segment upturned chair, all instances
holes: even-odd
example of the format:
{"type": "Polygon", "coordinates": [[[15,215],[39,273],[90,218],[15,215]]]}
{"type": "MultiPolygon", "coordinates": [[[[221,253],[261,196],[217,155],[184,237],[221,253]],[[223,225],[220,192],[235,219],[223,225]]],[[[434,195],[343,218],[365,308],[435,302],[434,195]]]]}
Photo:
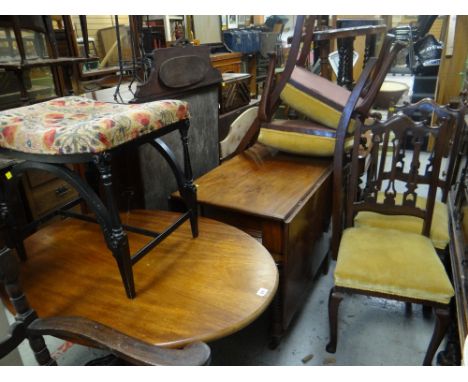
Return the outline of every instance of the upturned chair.
{"type": "Polygon", "coordinates": [[[339,214],[342,209],[343,168],[346,163],[345,151],[349,151],[352,145],[352,133],[356,120],[363,121],[370,116],[371,107],[390,68],[397,54],[405,45],[398,41],[394,42],[394,36],[386,35],[377,58],[369,58],[352,91],[351,91],[305,69],[306,61],[313,39],[315,16],[298,16],[291,47],[285,67],[278,80],[275,82],[275,55],[271,54],[267,76],[257,116],[238,146],[227,159],[243,151],[256,141],[279,150],[295,154],[328,157],[334,157],[334,190],[341,190],[333,192],[332,222],[333,226],[332,255],[336,259],[340,231],[343,223],[339,214]],[[282,102],[305,115],[305,119],[275,119],[275,113],[282,102]]]}
{"type": "Polygon", "coordinates": [[[416,123],[403,114],[398,114],[384,122],[375,121],[369,125],[359,124],[356,129],[351,161],[350,186],[347,197],[345,229],[341,238],[334,277],[334,287],[330,290],[329,305],[330,341],[325,350],[332,353],[336,352],[338,328],[338,307],[346,293],[359,294],[420,304],[433,307],[436,315],[436,325],[424,359],[424,365],[430,365],[435,352],[444,336],[449,322],[449,305],[455,291],[429,237],[442,157],[447,149],[450,133],[449,120],[441,117],[437,125],[429,127],[424,123],[416,123]],[[388,216],[401,215],[414,216],[424,221],[420,233],[406,232],[389,227],[385,228],[353,226],[355,214],[370,211],[388,216]],[[365,175],[365,181],[359,186],[360,175],[358,158],[359,150],[358,137],[369,131],[373,134],[369,156],[370,163],[365,175]],[[426,167],[421,157],[425,139],[429,136],[435,137],[435,144],[426,167]],[[419,202],[418,186],[421,182],[430,185],[425,204],[419,202]],[[405,142],[409,138],[414,150],[406,149],[405,142]],[[401,199],[396,196],[399,186],[403,189],[401,199]]]}
{"type": "MultiPolygon", "coordinates": [[[[270,60],[257,118],[232,155],[236,155],[258,139],[259,142],[283,151],[299,154],[319,156],[333,156],[334,152],[336,134],[342,115],[351,95],[351,91],[325,78],[310,72],[306,67],[307,57],[310,52],[316,16],[298,16],[296,21],[293,39],[286,64],[277,81],[275,81],[276,54],[270,54],[270,60]],[[301,113],[307,119],[289,120],[273,118],[281,102],[301,113]]],[[[358,118],[365,119],[369,114],[370,109],[389,69],[396,55],[405,45],[400,42],[394,42],[394,36],[388,35],[384,40],[377,60],[371,71],[366,74],[365,83],[361,90],[358,101],[348,123],[342,123],[352,128],[354,119],[358,118]]],[[[366,66],[370,65],[372,60],[366,60],[366,66]]]]}
{"type": "Polygon", "coordinates": [[[0,286],[3,286],[13,308],[16,312],[15,321],[10,326],[9,333],[0,340],[0,359],[5,356],[27,339],[39,365],[57,365],[56,361],[52,358],[42,336],[49,335],[67,339],[74,340],[107,350],[117,357],[131,364],[140,365],[205,365],[209,363],[210,357],[210,349],[206,344],[200,342],[189,345],[182,349],[165,349],[128,336],[109,327],[88,319],[80,317],[61,317],[39,318],[34,310],[30,307],[19,281],[19,267],[17,258],[8,247],[3,247],[0,251],[0,286]]]}

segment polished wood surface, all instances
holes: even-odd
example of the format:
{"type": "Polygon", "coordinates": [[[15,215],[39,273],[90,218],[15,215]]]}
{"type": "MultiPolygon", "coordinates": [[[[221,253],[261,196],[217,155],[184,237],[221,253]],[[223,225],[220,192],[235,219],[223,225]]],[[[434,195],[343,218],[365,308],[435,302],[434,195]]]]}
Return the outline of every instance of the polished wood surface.
{"type": "MultiPolygon", "coordinates": [[[[185,223],[134,266],[137,297],[132,300],[126,299],[115,262],[106,246],[100,228],[95,224],[69,219],[45,227],[25,241],[29,259],[21,265],[21,282],[32,307],[36,309],[40,317],[61,316],[79,316],[99,322],[132,337],[152,344],[171,347],[178,347],[197,341],[211,341],[238,331],[258,317],[270,303],[276,291],[278,280],[277,269],[268,251],[254,239],[237,229],[209,219],[200,218],[198,238],[192,239],[189,223],[185,223]]],[[[121,216],[122,223],[160,231],[176,220],[179,214],[155,211],[136,211],[121,216]]],[[[148,242],[150,238],[129,232],[130,250],[134,251],[148,242]]]]}
{"type": "Polygon", "coordinates": [[[247,153],[243,153],[227,161],[196,180],[198,202],[207,204],[253,215],[279,220],[286,221],[294,216],[298,211],[307,197],[316,188],[329,176],[332,170],[330,159],[315,159],[283,154],[261,156],[253,158],[247,153]]]}
{"type": "Polygon", "coordinates": [[[223,53],[211,54],[210,57],[211,65],[222,73],[226,73],[228,72],[235,73],[239,73],[241,70],[242,53],[236,52],[230,52],[228,53],[223,53]]]}

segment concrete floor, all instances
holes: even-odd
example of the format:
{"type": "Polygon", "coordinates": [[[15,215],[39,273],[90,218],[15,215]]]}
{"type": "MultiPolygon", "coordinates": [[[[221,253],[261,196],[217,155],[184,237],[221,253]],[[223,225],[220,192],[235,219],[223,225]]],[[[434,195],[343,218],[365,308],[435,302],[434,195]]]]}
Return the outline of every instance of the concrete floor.
{"type": "MultiPolygon", "coordinates": [[[[339,336],[336,354],[329,354],[324,350],[328,339],[328,317],[327,306],[328,294],[332,284],[333,265],[326,276],[320,275],[312,289],[302,309],[295,318],[290,329],[277,348],[272,351],[269,347],[268,325],[270,311],[267,311],[248,327],[233,335],[209,344],[212,350],[212,365],[292,366],[341,365],[421,365],[434,325],[434,317],[427,319],[423,318],[421,308],[415,306],[411,317],[405,317],[405,304],[361,296],[349,296],[341,302],[339,320],[339,336]]],[[[102,351],[88,348],[46,336],[46,341],[52,354],[60,365],[82,365],[91,360],[108,353],[102,351]]],[[[26,342],[20,346],[20,354],[25,365],[36,365],[36,362],[26,342]]]]}

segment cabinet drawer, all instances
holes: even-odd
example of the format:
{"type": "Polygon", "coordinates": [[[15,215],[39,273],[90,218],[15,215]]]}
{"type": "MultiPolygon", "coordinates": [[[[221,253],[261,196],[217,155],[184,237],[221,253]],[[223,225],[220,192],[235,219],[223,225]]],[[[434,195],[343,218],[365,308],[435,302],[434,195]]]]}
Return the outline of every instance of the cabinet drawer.
{"type": "Polygon", "coordinates": [[[44,171],[31,169],[32,170],[28,170],[25,174],[25,177],[27,181],[30,188],[32,189],[50,181],[57,178],[54,174],[50,173],[44,171]]]}
{"type": "Polygon", "coordinates": [[[77,191],[66,182],[60,179],[56,178],[30,189],[27,193],[29,204],[33,218],[37,218],[54,209],[76,198],[78,195],[77,191]]]}

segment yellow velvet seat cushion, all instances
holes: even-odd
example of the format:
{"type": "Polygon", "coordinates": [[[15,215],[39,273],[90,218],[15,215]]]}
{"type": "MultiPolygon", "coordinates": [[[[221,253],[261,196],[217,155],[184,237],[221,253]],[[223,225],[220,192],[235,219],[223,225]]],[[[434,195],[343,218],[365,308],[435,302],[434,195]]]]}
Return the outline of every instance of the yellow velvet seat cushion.
{"type": "MultiPolygon", "coordinates": [[[[312,73],[303,68],[296,67],[291,75],[291,77],[281,92],[280,97],[283,102],[313,120],[333,129],[337,129],[341,115],[348,100],[350,95],[350,91],[322,77],[312,73]]],[[[355,122],[353,119],[350,123],[349,129],[352,133],[355,122]]]]}
{"type": "Polygon", "coordinates": [[[353,227],[345,230],[341,240],[334,277],[336,286],[362,290],[447,304],[454,295],[454,290],[442,264],[430,240],[422,235],[403,232],[396,230],[367,227],[359,228],[353,227]]]}
{"type": "MultiPolygon", "coordinates": [[[[406,232],[410,232],[420,234],[422,231],[423,220],[414,216],[400,215],[382,215],[374,212],[365,211],[357,213],[353,224],[357,227],[375,227],[387,229],[397,229],[406,232]]],[[[435,204],[430,233],[430,237],[434,246],[438,249],[445,249],[449,241],[449,233],[448,212],[446,204],[436,200],[435,204]]],[[[419,208],[425,208],[426,198],[418,196],[416,203],[419,208]]],[[[396,194],[396,204],[402,204],[402,194],[396,194]]],[[[378,202],[383,202],[384,196],[381,192],[378,196],[378,202]]]]}
{"type": "MultiPolygon", "coordinates": [[[[335,144],[336,140],[336,131],[325,127],[311,121],[301,120],[275,120],[271,122],[262,124],[258,138],[258,142],[281,151],[301,155],[329,157],[334,155],[335,144]]],[[[352,149],[353,137],[348,137],[345,142],[345,150],[352,149]]]]}

